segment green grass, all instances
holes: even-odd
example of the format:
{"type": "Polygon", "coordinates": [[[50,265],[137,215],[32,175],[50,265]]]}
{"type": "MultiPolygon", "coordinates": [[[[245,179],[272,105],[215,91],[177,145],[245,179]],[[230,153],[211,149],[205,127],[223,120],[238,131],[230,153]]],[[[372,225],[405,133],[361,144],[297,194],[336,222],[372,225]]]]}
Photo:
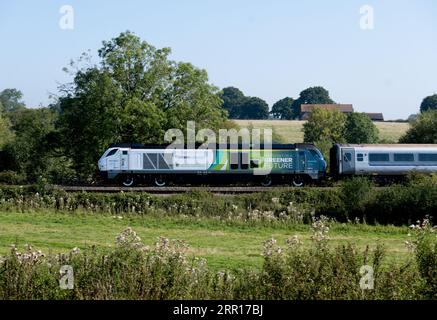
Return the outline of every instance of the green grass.
{"type": "MultiPolygon", "coordinates": [[[[303,135],[302,128],[305,121],[281,120],[233,120],[236,124],[242,128],[252,126],[259,129],[272,128],[275,134],[281,141],[277,142],[288,143],[296,143],[303,142],[303,135]]],[[[379,130],[381,139],[397,142],[402,135],[409,129],[409,123],[383,122],[375,122],[375,124],[379,130]]]]}
{"type": "MultiPolygon", "coordinates": [[[[162,236],[172,239],[185,240],[190,246],[190,254],[206,258],[210,267],[216,270],[243,268],[260,268],[262,263],[261,255],[264,241],[273,237],[285,246],[285,241],[289,236],[298,235],[305,245],[310,243],[311,231],[309,225],[282,225],[270,226],[263,223],[249,225],[241,221],[226,222],[215,219],[197,218],[138,216],[125,216],[121,219],[106,215],[80,214],[69,214],[49,212],[43,213],[16,213],[0,212],[0,254],[4,255],[9,251],[10,245],[15,243],[22,249],[25,244],[30,244],[46,253],[66,252],[75,247],[82,248],[93,245],[103,250],[115,247],[115,237],[127,227],[132,227],[142,239],[145,244],[152,245],[158,236],[162,236]]],[[[349,242],[357,244],[363,250],[367,244],[374,248],[378,242],[384,244],[387,250],[387,261],[400,261],[407,258],[408,253],[404,245],[408,232],[407,228],[388,226],[379,226],[332,224],[330,235],[332,246],[349,242]]]]}

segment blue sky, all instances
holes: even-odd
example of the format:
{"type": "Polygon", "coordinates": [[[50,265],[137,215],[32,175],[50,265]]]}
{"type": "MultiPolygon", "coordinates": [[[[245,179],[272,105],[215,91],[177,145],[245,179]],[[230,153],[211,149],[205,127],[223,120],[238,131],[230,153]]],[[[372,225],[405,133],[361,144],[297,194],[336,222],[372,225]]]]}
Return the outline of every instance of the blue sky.
{"type": "Polygon", "coordinates": [[[423,98],[437,92],[437,2],[433,0],[406,1],[402,0],[263,1],[253,0],[216,1],[202,0],[126,1],[42,0],[0,0],[0,89],[15,87],[23,92],[26,103],[30,106],[46,105],[49,101],[49,93],[57,93],[57,85],[71,80],[62,70],[69,61],[89,49],[95,55],[103,40],[108,40],[129,29],[156,47],[172,47],[172,59],[189,62],[208,71],[211,83],[219,87],[236,86],[247,95],[261,97],[271,104],[286,96],[297,98],[300,91],[310,86],[321,85],[329,90],[332,98],[339,103],[352,103],[357,111],[384,112],[387,119],[405,118],[412,113],[416,113],[423,98]],[[74,8],[74,30],[63,30],[59,27],[60,7],[67,4],[74,8]],[[360,29],[360,8],[363,4],[374,7],[374,30],[360,29]]]}

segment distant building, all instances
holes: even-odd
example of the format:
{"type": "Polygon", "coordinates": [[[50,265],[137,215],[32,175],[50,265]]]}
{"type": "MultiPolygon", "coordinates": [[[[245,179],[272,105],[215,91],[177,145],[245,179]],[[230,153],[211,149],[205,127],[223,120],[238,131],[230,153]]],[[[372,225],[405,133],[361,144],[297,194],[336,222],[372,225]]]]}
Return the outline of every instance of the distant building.
{"type": "Polygon", "coordinates": [[[382,121],[380,122],[384,121],[384,118],[382,113],[364,113],[369,116],[372,121],[382,121]]]}
{"type": "Polygon", "coordinates": [[[300,120],[307,120],[314,109],[318,108],[322,109],[333,110],[338,110],[341,112],[346,114],[354,112],[352,104],[302,104],[300,107],[300,120]]]}
{"type": "MultiPolygon", "coordinates": [[[[345,114],[354,113],[353,104],[302,104],[300,107],[300,115],[299,120],[307,120],[314,109],[319,108],[329,110],[337,110],[345,114]]],[[[382,113],[364,113],[369,116],[372,121],[384,121],[384,117],[382,113]]]]}

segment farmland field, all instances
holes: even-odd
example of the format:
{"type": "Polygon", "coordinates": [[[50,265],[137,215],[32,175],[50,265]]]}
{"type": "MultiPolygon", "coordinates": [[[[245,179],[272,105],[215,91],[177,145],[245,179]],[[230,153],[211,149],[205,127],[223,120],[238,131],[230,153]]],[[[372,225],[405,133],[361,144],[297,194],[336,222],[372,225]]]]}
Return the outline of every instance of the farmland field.
{"type": "MultiPolygon", "coordinates": [[[[249,225],[242,222],[222,221],[210,218],[161,217],[130,215],[125,216],[95,215],[81,213],[67,214],[47,211],[42,213],[24,213],[0,212],[0,256],[9,253],[11,244],[15,244],[22,249],[26,243],[46,253],[67,252],[75,247],[83,248],[94,245],[99,249],[112,249],[115,245],[115,237],[128,227],[132,227],[146,245],[152,245],[159,236],[186,241],[190,246],[189,254],[205,258],[212,269],[217,270],[245,268],[261,269],[263,242],[274,237],[280,245],[284,245],[287,238],[296,235],[308,246],[311,241],[311,226],[302,224],[273,226],[266,224],[249,225]]],[[[384,245],[387,251],[387,261],[400,262],[407,258],[408,253],[404,243],[409,232],[407,227],[377,226],[335,223],[331,225],[330,236],[332,245],[353,243],[363,250],[368,244],[372,249],[379,243],[384,245]]]]}
{"type": "MultiPolygon", "coordinates": [[[[251,126],[254,128],[266,129],[264,128],[273,128],[275,135],[280,138],[282,143],[296,143],[303,142],[303,135],[302,128],[305,121],[289,120],[232,120],[242,128],[251,126]]],[[[387,122],[374,122],[380,133],[380,138],[389,141],[397,142],[402,135],[409,129],[409,123],[387,122]]]]}

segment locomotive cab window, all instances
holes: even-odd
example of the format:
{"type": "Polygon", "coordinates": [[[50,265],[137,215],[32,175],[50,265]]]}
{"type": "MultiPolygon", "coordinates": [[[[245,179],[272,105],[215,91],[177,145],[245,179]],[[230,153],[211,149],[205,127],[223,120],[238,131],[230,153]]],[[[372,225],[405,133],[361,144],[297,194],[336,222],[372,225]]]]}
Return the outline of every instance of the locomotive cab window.
{"type": "Polygon", "coordinates": [[[370,153],[369,156],[369,161],[372,162],[388,162],[389,160],[389,154],[377,153],[370,153]]]}
{"type": "Polygon", "coordinates": [[[399,162],[413,162],[414,160],[414,154],[394,154],[394,161],[399,162]]]}
{"type": "Polygon", "coordinates": [[[364,160],[364,155],[362,153],[358,153],[357,156],[357,161],[359,162],[363,162],[364,160]]]}
{"type": "Polygon", "coordinates": [[[314,159],[318,160],[322,158],[321,157],[315,150],[310,150],[310,152],[314,159]]]}
{"type": "Polygon", "coordinates": [[[119,149],[114,149],[112,150],[108,153],[106,157],[108,157],[114,155],[118,150],[119,149]]]}
{"type": "Polygon", "coordinates": [[[128,151],[123,151],[122,153],[123,155],[127,155],[128,153],[128,151]]]}

